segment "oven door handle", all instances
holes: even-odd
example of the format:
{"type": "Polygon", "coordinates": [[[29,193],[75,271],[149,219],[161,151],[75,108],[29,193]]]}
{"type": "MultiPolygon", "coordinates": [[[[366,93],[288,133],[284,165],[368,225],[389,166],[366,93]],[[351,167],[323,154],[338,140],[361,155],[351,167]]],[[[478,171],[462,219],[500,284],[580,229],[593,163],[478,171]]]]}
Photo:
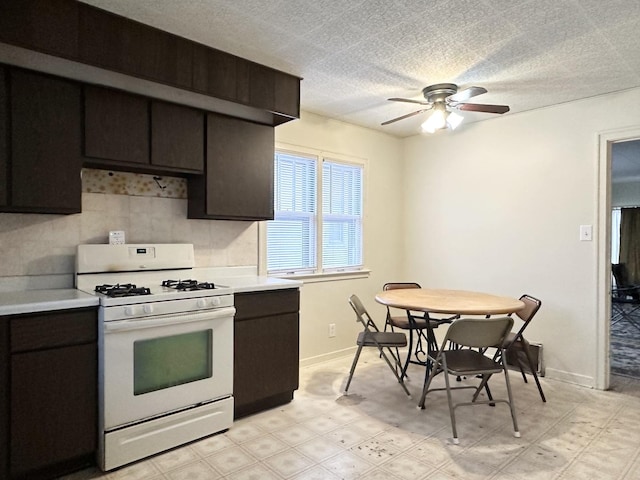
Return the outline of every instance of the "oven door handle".
{"type": "Polygon", "coordinates": [[[137,319],[105,322],[103,323],[105,333],[111,333],[157,327],[162,326],[168,326],[189,323],[213,320],[230,317],[233,318],[235,311],[235,307],[226,307],[205,312],[193,312],[177,314],[170,314],[144,319],[137,318],[137,319]]]}

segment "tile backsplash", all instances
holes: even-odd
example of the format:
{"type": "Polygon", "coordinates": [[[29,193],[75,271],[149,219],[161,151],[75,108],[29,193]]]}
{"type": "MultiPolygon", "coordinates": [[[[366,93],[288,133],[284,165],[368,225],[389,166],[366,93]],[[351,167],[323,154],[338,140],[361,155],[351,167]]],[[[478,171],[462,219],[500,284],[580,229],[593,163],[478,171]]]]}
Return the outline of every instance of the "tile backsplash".
{"type": "Polygon", "coordinates": [[[82,214],[72,215],[53,215],[0,213],[0,291],[15,290],[25,288],[49,288],[72,287],[76,247],[80,243],[108,243],[109,230],[125,230],[126,243],[194,243],[196,267],[212,267],[258,265],[258,238],[257,223],[233,221],[187,220],[186,182],[182,179],[170,177],[154,178],[150,175],[94,170],[83,170],[82,214]]]}

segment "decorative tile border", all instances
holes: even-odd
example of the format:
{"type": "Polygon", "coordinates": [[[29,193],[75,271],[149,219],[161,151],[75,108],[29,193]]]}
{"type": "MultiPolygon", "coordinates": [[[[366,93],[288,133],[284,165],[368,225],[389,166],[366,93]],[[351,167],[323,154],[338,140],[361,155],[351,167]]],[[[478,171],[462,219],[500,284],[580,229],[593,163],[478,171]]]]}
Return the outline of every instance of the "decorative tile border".
{"type": "Polygon", "coordinates": [[[82,173],[82,192],[87,193],[96,193],[122,195],[187,199],[187,181],[183,178],[142,174],[126,172],[83,168],[82,173]]]}

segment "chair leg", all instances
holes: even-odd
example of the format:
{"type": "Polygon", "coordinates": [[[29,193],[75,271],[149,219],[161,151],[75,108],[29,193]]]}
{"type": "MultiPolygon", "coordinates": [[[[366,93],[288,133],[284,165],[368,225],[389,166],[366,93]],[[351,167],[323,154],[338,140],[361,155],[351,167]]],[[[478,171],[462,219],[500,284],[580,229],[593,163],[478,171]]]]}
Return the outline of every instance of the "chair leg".
{"type": "Polygon", "coordinates": [[[541,397],[542,401],[546,403],[546,398],[543,392],[532,358],[529,350],[526,344],[524,344],[524,350],[528,360],[530,370],[533,376],[541,397]]]}
{"type": "Polygon", "coordinates": [[[509,403],[513,423],[514,431],[514,436],[520,439],[520,433],[518,427],[515,407],[513,399],[511,387],[509,377],[507,370],[506,365],[503,364],[503,368],[509,403]]]}
{"type": "Polygon", "coordinates": [[[395,366],[392,364],[382,348],[379,347],[379,351],[382,356],[392,371],[405,392],[409,397],[412,397],[406,386],[400,373],[400,376],[397,369],[398,361],[394,355],[392,350],[387,347],[391,355],[394,359],[395,366]]]}
{"type": "Polygon", "coordinates": [[[457,432],[455,414],[455,409],[452,398],[449,377],[447,370],[446,361],[446,354],[443,358],[443,368],[445,376],[445,380],[446,390],[449,408],[452,429],[453,437],[453,443],[457,445],[459,442],[457,432]]]}
{"type": "Polygon", "coordinates": [[[350,371],[350,374],[345,388],[344,393],[347,394],[356,366],[363,347],[362,345],[359,345],[354,357],[350,371]]]}
{"type": "Polygon", "coordinates": [[[424,409],[425,399],[431,383],[434,377],[442,371],[442,369],[439,363],[430,359],[428,360],[431,365],[431,369],[426,369],[425,374],[425,378],[423,388],[418,406],[419,409],[424,409]]]}

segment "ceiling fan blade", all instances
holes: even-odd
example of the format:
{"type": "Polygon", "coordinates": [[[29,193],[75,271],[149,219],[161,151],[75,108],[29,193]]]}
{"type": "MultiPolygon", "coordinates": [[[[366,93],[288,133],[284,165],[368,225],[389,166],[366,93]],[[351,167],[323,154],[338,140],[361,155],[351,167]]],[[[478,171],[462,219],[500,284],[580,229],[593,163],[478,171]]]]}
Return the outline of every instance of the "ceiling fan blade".
{"type": "Polygon", "coordinates": [[[471,98],[482,94],[487,93],[487,90],[482,87],[472,86],[465,89],[447,97],[447,101],[452,102],[463,102],[471,98]]]}
{"type": "Polygon", "coordinates": [[[476,104],[470,103],[460,103],[455,106],[455,108],[465,111],[482,112],[489,113],[504,114],[510,110],[509,106],[503,105],[476,104]]]}
{"type": "Polygon", "coordinates": [[[383,126],[401,120],[414,116],[424,112],[430,109],[431,107],[427,108],[421,109],[420,110],[389,120],[382,123],[383,126]]]}
{"type": "Polygon", "coordinates": [[[396,101],[410,103],[414,103],[422,105],[430,105],[430,103],[428,102],[417,100],[408,99],[402,98],[390,98],[387,100],[392,101],[396,101]]]}

